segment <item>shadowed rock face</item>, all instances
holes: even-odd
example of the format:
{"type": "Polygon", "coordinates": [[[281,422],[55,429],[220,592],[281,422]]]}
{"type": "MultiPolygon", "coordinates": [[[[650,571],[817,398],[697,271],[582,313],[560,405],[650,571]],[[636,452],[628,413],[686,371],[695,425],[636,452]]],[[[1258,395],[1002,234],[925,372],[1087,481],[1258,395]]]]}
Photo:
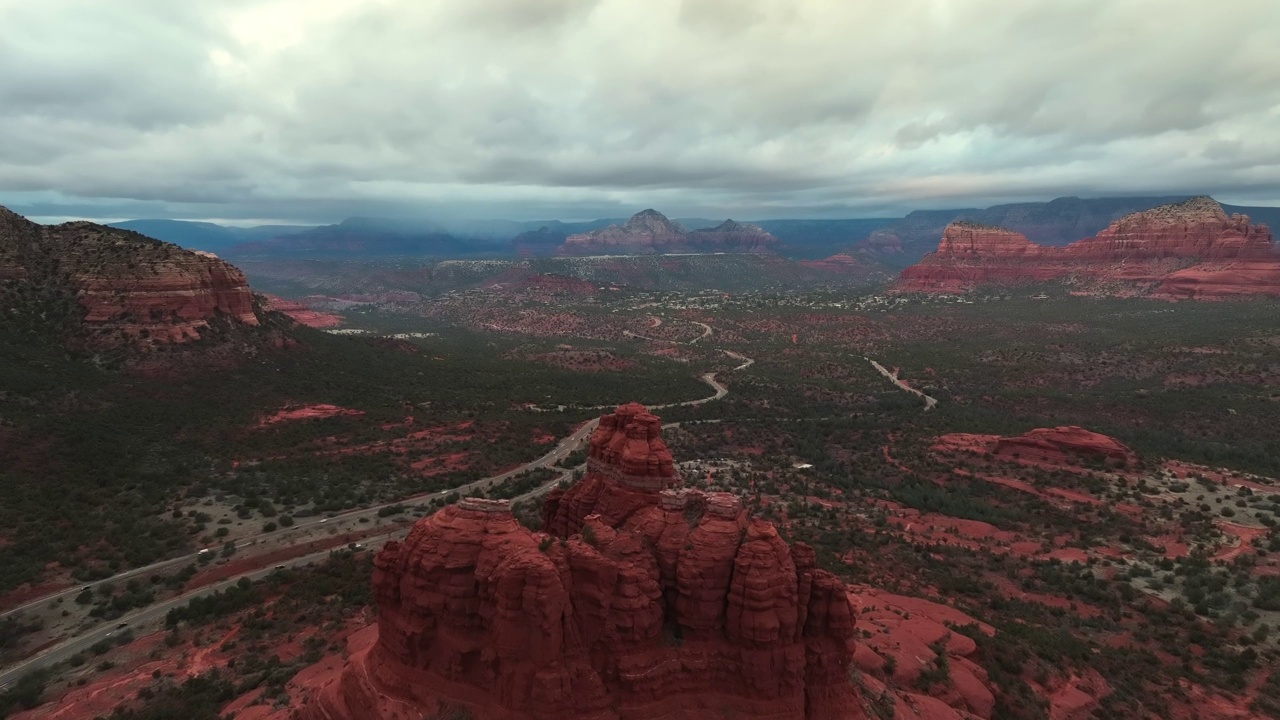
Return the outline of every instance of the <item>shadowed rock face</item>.
{"type": "Polygon", "coordinates": [[[173,344],[197,339],[213,319],[221,317],[244,326],[257,326],[260,322],[245,276],[238,269],[212,255],[190,251],[127,231],[79,221],[55,226],[40,226],[0,207],[0,281],[9,281],[12,292],[20,293],[19,283],[54,296],[72,297],[83,310],[78,323],[96,345],[116,345],[145,340],[152,344],[173,344]]]}
{"type": "Polygon", "coordinates": [[[802,545],[788,546],[771,523],[748,517],[735,495],[672,488],[678,481],[656,417],[634,403],[604,417],[591,442],[592,471],[581,484],[548,501],[548,533],[534,533],[517,524],[504,502],[467,499],[418,522],[404,543],[390,543],[377,555],[374,582],[380,638],[371,649],[354,655],[341,678],[323,689],[302,713],[310,719],[428,717],[440,707],[464,704],[477,720],[628,720],[727,717],[776,720],[834,720],[866,717],[849,673],[855,618],[843,581],[814,566],[814,551],[802,545]]]}
{"type": "Polygon", "coordinates": [[[1063,247],[1038,246],[1017,232],[960,221],[947,226],[937,250],[903,272],[895,289],[905,292],[961,292],[980,285],[1003,285],[1064,278],[1085,286],[1111,283],[1163,297],[1208,298],[1254,294],[1280,296],[1280,259],[1267,226],[1251,224],[1247,215],[1229,215],[1211,198],[1201,197],[1125,216],[1094,236],[1063,247]]]}
{"type": "Polygon", "coordinates": [[[643,254],[729,252],[772,252],[778,244],[778,239],[758,226],[728,220],[716,227],[689,232],[655,210],[649,209],[633,215],[624,226],[613,225],[599,230],[569,236],[557,252],[562,255],[643,254]]]}

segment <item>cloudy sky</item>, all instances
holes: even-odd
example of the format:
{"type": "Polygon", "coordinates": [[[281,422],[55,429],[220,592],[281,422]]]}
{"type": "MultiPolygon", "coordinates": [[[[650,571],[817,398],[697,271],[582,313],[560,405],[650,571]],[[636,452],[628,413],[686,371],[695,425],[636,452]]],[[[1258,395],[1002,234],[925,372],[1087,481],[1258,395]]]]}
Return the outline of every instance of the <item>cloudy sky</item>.
{"type": "Polygon", "coordinates": [[[1071,195],[1210,193],[1224,201],[1280,206],[1280,2],[1269,0],[418,0],[0,0],[0,203],[36,217],[165,217],[324,223],[353,214],[568,219],[623,215],[649,205],[675,216],[743,217],[884,216],[920,207],[955,207],[1071,195]]]}

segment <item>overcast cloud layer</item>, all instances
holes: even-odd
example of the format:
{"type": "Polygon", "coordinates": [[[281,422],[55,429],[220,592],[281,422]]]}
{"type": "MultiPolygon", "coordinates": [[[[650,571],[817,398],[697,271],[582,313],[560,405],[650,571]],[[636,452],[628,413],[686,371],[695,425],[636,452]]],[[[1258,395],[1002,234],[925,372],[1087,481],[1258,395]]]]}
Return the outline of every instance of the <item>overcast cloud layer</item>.
{"type": "Polygon", "coordinates": [[[36,216],[177,217],[330,223],[352,214],[533,218],[618,216],[651,205],[673,215],[747,218],[894,215],[916,207],[965,206],[1070,195],[1210,193],[1227,202],[1280,205],[1280,2],[1265,0],[501,0],[0,0],[0,203],[36,216]]]}

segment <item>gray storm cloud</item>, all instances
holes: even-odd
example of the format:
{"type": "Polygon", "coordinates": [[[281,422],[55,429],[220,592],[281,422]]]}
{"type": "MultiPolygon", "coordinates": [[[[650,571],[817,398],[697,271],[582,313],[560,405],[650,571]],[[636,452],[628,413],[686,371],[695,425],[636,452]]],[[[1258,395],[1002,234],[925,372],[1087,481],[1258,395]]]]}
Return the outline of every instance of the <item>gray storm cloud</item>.
{"type": "Polygon", "coordinates": [[[653,205],[674,213],[756,217],[816,214],[860,215],[1071,194],[1210,192],[1228,200],[1280,204],[1280,15],[1274,0],[1056,0],[1050,3],[997,0],[521,0],[200,0],[178,3],[167,0],[0,0],[0,203],[49,215],[245,218],[323,222],[358,213],[589,217],[653,205]]]}

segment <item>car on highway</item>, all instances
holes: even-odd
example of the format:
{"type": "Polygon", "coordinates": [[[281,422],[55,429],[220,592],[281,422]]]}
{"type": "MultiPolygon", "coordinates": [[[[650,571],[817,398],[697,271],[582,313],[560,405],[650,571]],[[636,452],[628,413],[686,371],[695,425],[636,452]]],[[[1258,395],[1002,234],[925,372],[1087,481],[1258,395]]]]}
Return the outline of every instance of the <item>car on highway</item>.
{"type": "Polygon", "coordinates": [[[277,564],[274,569],[278,570],[285,569],[286,566],[282,564],[277,564]]]}

